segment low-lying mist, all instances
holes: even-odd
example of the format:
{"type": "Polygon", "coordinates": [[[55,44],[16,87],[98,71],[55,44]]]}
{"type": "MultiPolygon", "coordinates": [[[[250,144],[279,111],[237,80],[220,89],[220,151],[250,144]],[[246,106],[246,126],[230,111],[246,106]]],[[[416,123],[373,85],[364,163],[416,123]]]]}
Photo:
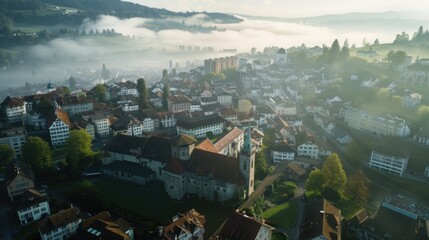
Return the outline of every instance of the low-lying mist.
{"type": "Polygon", "coordinates": [[[418,26],[411,29],[394,29],[374,31],[366,31],[357,25],[348,29],[336,28],[283,21],[273,21],[266,19],[255,19],[243,18],[242,22],[234,24],[222,24],[207,21],[203,13],[190,18],[173,18],[157,20],[140,18],[120,19],[115,17],[103,15],[94,21],[85,20],[79,28],[79,32],[83,31],[87,32],[112,28],[123,36],[108,37],[100,36],[88,36],[75,39],[55,39],[43,44],[28,48],[26,51],[37,60],[36,62],[14,71],[1,71],[0,75],[3,80],[0,88],[22,86],[26,81],[31,82],[63,81],[78,71],[90,71],[90,69],[99,69],[103,63],[111,67],[128,70],[160,69],[169,67],[169,60],[184,66],[187,61],[201,63],[204,58],[232,55],[221,51],[224,49],[235,49],[239,52],[249,52],[253,46],[260,52],[267,46],[291,47],[298,46],[304,43],[309,47],[317,45],[330,45],[335,38],[342,42],[347,38],[350,45],[354,43],[360,47],[364,38],[369,43],[377,39],[381,42],[392,42],[396,34],[403,31],[407,31],[412,34],[418,26]],[[212,29],[206,32],[194,29],[212,29]],[[206,47],[212,47],[213,51],[208,51],[206,47]],[[186,46],[193,46],[189,50],[186,46]]]}

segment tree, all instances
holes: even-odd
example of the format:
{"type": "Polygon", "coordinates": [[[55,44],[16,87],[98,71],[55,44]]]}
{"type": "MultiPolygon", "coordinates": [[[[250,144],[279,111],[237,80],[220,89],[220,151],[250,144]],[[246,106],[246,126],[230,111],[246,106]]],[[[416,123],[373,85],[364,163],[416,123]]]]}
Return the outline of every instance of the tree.
{"type": "Polygon", "coordinates": [[[405,63],[406,57],[407,57],[406,52],[400,50],[396,51],[390,50],[387,55],[384,59],[386,61],[393,67],[398,66],[404,63],[405,63]]]}
{"type": "Polygon", "coordinates": [[[344,42],[343,46],[341,50],[340,55],[343,60],[348,58],[350,54],[349,43],[348,45],[348,41],[347,38],[344,42]]]}
{"type": "Polygon", "coordinates": [[[266,176],[268,172],[267,165],[264,153],[262,152],[257,152],[255,158],[255,175],[256,179],[261,180],[266,176]]]}
{"type": "Polygon", "coordinates": [[[142,111],[144,109],[148,108],[149,104],[148,103],[148,92],[146,83],[144,79],[142,78],[141,78],[137,80],[137,90],[139,94],[139,98],[138,100],[139,106],[139,110],[142,111]]]}
{"type": "Polygon", "coordinates": [[[52,155],[51,149],[48,143],[39,137],[29,137],[24,145],[22,150],[23,154],[23,160],[31,165],[37,175],[46,176],[52,169],[53,164],[52,155]]]}
{"type": "Polygon", "coordinates": [[[345,192],[348,197],[356,201],[361,204],[366,204],[369,197],[369,184],[370,184],[369,180],[365,174],[360,168],[359,170],[355,172],[352,176],[350,176],[348,180],[345,188],[345,192]]]}
{"type": "Polygon", "coordinates": [[[71,90],[75,90],[76,88],[76,81],[74,77],[72,76],[70,76],[68,80],[69,82],[69,86],[71,90]]]}
{"type": "Polygon", "coordinates": [[[167,77],[168,75],[168,70],[167,69],[163,69],[162,74],[162,78],[164,81],[167,77]]]}
{"type": "Polygon", "coordinates": [[[162,100],[162,104],[165,110],[168,110],[168,99],[170,96],[170,89],[168,84],[164,84],[163,89],[162,100]]]}
{"type": "Polygon", "coordinates": [[[337,39],[335,39],[335,40],[332,44],[328,54],[330,63],[331,62],[334,62],[338,60],[340,56],[340,47],[339,43],[337,39]]]}
{"type": "Polygon", "coordinates": [[[344,171],[342,166],[341,161],[336,153],[332,153],[326,160],[322,168],[321,172],[325,179],[325,185],[330,188],[337,191],[342,191],[347,181],[347,177],[345,171],[344,171]]]}
{"type": "Polygon", "coordinates": [[[75,175],[78,174],[83,165],[87,165],[82,160],[88,157],[93,155],[92,147],[92,138],[85,130],[81,129],[82,130],[72,130],[69,137],[66,142],[65,146],[66,150],[66,160],[70,169],[71,173],[75,175]]]}
{"type": "Polygon", "coordinates": [[[373,46],[377,46],[381,43],[379,43],[379,39],[378,38],[376,39],[375,40],[373,44],[373,46]]]}
{"type": "Polygon", "coordinates": [[[281,196],[286,199],[288,199],[293,198],[296,192],[297,188],[296,184],[292,182],[287,182],[287,181],[285,182],[281,182],[283,183],[279,184],[277,192],[281,193],[281,196]]]}
{"type": "Polygon", "coordinates": [[[10,161],[14,156],[15,152],[14,151],[9,145],[5,144],[0,144],[0,169],[4,168],[10,161]]]}
{"type": "Polygon", "coordinates": [[[100,190],[91,182],[87,180],[84,180],[73,187],[70,193],[70,199],[79,204],[83,208],[90,211],[100,211],[110,207],[109,201],[105,198],[100,190]]]}
{"type": "Polygon", "coordinates": [[[99,101],[104,101],[105,99],[105,95],[107,91],[106,88],[106,86],[102,84],[98,84],[93,88],[94,92],[94,97],[99,101]]]}
{"type": "Polygon", "coordinates": [[[306,190],[314,192],[315,194],[319,194],[322,192],[324,183],[325,183],[325,177],[320,170],[317,169],[312,171],[311,170],[310,174],[305,183],[306,190]]]}
{"type": "Polygon", "coordinates": [[[110,77],[110,72],[105,65],[106,64],[102,64],[101,78],[104,79],[109,79],[110,77]]]}

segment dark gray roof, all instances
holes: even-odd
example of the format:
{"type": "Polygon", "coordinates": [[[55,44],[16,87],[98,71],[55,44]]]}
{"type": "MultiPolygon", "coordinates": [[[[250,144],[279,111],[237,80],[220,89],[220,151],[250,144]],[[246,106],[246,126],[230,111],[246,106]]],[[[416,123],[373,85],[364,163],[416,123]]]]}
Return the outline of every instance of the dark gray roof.
{"type": "Polygon", "coordinates": [[[118,171],[124,173],[129,173],[133,175],[143,177],[147,177],[156,173],[150,169],[150,168],[139,165],[140,164],[124,161],[116,161],[108,165],[104,165],[101,170],[118,171]]]}
{"type": "Polygon", "coordinates": [[[381,144],[375,147],[374,147],[373,151],[384,154],[398,157],[405,158],[405,159],[409,158],[409,153],[403,150],[390,145],[381,144]]]}
{"type": "Polygon", "coordinates": [[[189,115],[178,117],[178,121],[176,125],[184,128],[189,129],[196,128],[213,124],[219,123],[226,122],[226,120],[218,115],[216,114],[212,114],[212,115],[193,117],[189,116],[189,115]]]}

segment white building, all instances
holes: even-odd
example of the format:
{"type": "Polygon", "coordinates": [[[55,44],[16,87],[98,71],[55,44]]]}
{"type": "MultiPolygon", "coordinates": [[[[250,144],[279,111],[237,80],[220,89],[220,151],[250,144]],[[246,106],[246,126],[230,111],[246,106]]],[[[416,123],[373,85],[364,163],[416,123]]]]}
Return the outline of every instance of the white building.
{"type": "Polygon", "coordinates": [[[281,142],[283,143],[279,143],[274,146],[271,152],[273,162],[277,164],[278,163],[280,163],[284,161],[291,161],[295,159],[296,155],[296,150],[286,142],[281,142]]]}
{"type": "Polygon", "coordinates": [[[144,120],[143,118],[142,125],[142,131],[145,132],[153,132],[155,128],[154,124],[154,120],[150,118],[145,118],[144,120]]]}
{"type": "Polygon", "coordinates": [[[197,117],[185,116],[179,119],[176,125],[178,134],[185,134],[192,135],[197,138],[202,138],[206,137],[207,132],[211,132],[215,135],[221,134],[223,131],[225,119],[215,114],[210,115],[197,117]]]}
{"type": "Polygon", "coordinates": [[[15,154],[13,158],[18,159],[22,158],[22,147],[25,143],[26,142],[25,129],[22,127],[18,127],[20,128],[15,128],[7,129],[0,131],[0,144],[4,144],[8,145],[13,149],[15,154]]]}
{"type": "Polygon", "coordinates": [[[48,199],[37,191],[32,189],[29,189],[18,197],[18,198],[14,200],[13,204],[17,212],[20,223],[24,225],[38,220],[45,216],[49,216],[51,214],[48,199]]]}
{"type": "Polygon", "coordinates": [[[111,124],[109,118],[109,116],[104,114],[94,114],[92,115],[84,116],[84,118],[93,124],[95,128],[95,132],[97,136],[106,136],[110,134],[110,128],[111,124]]]}
{"type": "Polygon", "coordinates": [[[356,129],[361,130],[367,131],[378,135],[389,136],[395,136],[404,137],[410,135],[410,129],[406,123],[404,119],[402,119],[395,117],[389,115],[383,116],[372,115],[368,113],[350,106],[345,106],[341,109],[341,113],[344,118],[344,122],[349,126],[356,129]]]}
{"type": "Polygon", "coordinates": [[[132,103],[127,103],[121,104],[121,107],[122,111],[127,112],[131,112],[140,110],[139,109],[139,105],[137,103],[133,103],[131,102],[132,103]]]}
{"type": "Polygon", "coordinates": [[[177,119],[173,113],[169,112],[159,112],[161,113],[156,113],[156,117],[157,117],[162,126],[162,127],[167,128],[176,126],[177,120],[177,119]]]}
{"type": "Polygon", "coordinates": [[[59,212],[51,215],[42,219],[38,224],[39,233],[42,240],[60,240],[67,239],[77,231],[80,223],[83,221],[80,215],[80,210],[77,208],[70,208],[68,209],[59,211],[59,212]]]}
{"type": "Polygon", "coordinates": [[[93,101],[94,100],[90,97],[85,95],[80,95],[82,96],[66,96],[59,100],[58,103],[64,111],[66,111],[69,115],[73,115],[85,113],[90,112],[94,110],[93,101]]]}
{"type": "Polygon", "coordinates": [[[20,98],[12,97],[12,98],[8,96],[0,105],[1,110],[5,113],[6,116],[9,123],[16,123],[24,121],[26,116],[26,102],[20,98]]]}
{"type": "Polygon", "coordinates": [[[386,172],[392,174],[402,176],[405,171],[407,167],[409,158],[409,154],[404,152],[399,149],[388,146],[383,145],[379,145],[373,149],[370,160],[369,165],[370,168],[374,168],[380,171],[386,172]]]}
{"type": "Polygon", "coordinates": [[[222,93],[217,94],[217,101],[221,104],[227,106],[231,105],[233,102],[233,100],[232,95],[226,92],[222,92],[222,93]]]}
{"type": "Polygon", "coordinates": [[[69,117],[67,113],[61,109],[56,109],[54,113],[50,114],[47,125],[50,133],[52,147],[64,145],[69,137],[69,132],[71,125],[71,123],[69,117]]]}

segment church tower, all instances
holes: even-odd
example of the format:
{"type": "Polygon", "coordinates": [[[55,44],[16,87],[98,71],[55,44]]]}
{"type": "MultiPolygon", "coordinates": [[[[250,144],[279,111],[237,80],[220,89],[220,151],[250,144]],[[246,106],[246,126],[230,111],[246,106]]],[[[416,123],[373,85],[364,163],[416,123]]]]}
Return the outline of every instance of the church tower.
{"type": "Polygon", "coordinates": [[[246,196],[250,196],[250,195],[254,190],[254,183],[255,161],[255,150],[252,145],[251,138],[251,134],[250,127],[247,127],[245,131],[244,142],[244,144],[241,152],[239,156],[240,164],[240,170],[242,174],[245,179],[245,184],[246,196]]]}

